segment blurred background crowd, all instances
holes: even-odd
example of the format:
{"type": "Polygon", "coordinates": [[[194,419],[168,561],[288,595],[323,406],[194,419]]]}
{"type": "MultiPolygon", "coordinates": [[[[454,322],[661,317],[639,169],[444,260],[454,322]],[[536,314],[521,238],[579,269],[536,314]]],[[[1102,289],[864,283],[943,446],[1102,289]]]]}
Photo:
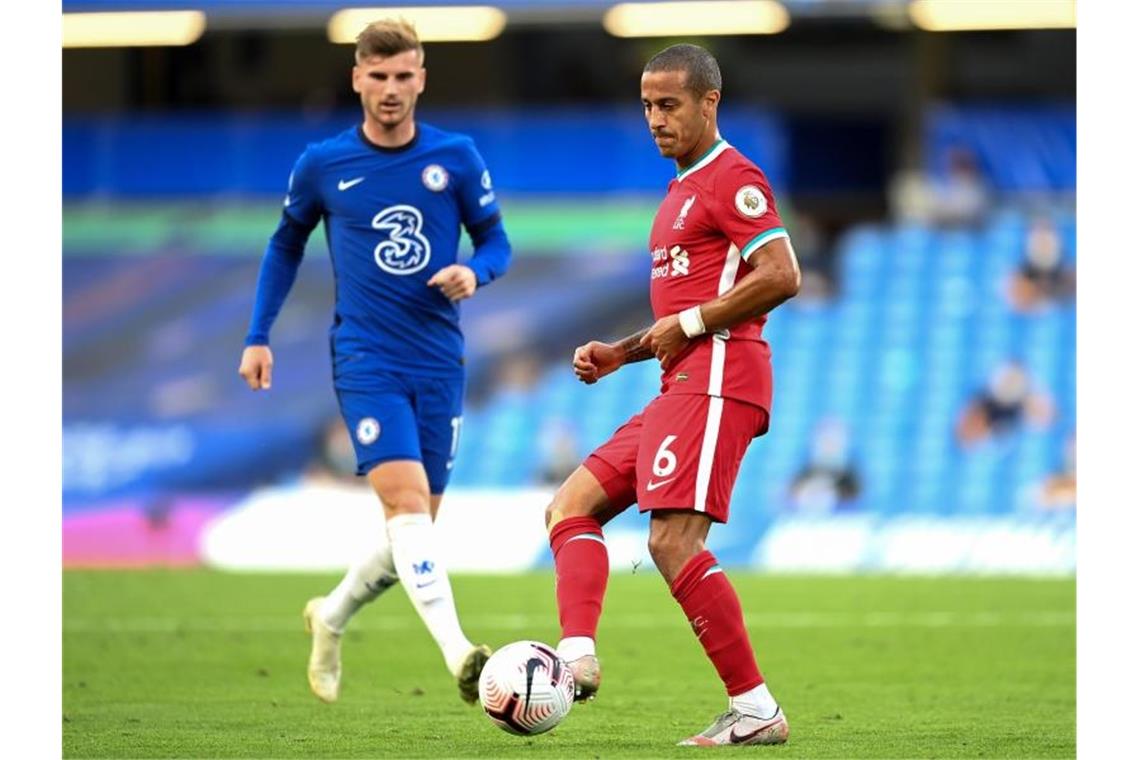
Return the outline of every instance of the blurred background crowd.
{"type": "MultiPolygon", "coordinates": [[[[638,81],[646,58],[673,41],[697,41],[718,57],[724,80],[720,131],[768,174],[804,271],[802,293],[771,316],[765,334],[772,347],[776,386],[770,433],[750,447],[734,490],[731,527],[713,535],[723,561],[774,569],[890,569],[1072,571],[1075,503],[1076,34],[1067,2],[942,3],[931,0],[786,0],[756,3],[729,35],[699,25],[728,11],[701,7],[658,36],[639,36],[597,0],[498,1],[500,24],[463,23],[468,40],[432,42],[431,17],[404,10],[426,36],[428,83],[418,118],[474,137],[493,175],[516,256],[510,273],[462,306],[468,349],[468,401],[446,509],[550,489],[658,389],[656,363],[634,364],[591,388],[577,384],[568,367],[572,349],[588,339],[615,339],[649,324],[647,234],[674,167],[656,154],[640,112],[638,81]],[[1009,7],[1008,29],[964,29],[974,5],[1009,7]],[[1070,13],[1060,20],[1032,15],[1058,6],[1070,13]]],[[[67,43],[68,14],[184,7],[186,3],[64,0],[63,100],[64,554],[69,565],[234,563],[210,549],[209,532],[267,493],[304,493],[315,508],[332,494],[362,489],[331,388],[327,341],[334,290],[323,236],[313,235],[297,283],[272,335],[277,364],[271,393],[253,395],[235,375],[262,252],[276,221],[292,161],[306,145],[358,122],[360,108],[349,85],[352,45],[330,42],[335,2],[191,2],[202,14],[178,44],[131,44],[108,38],[67,43]]],[[[520,566],[544,561],[530,531],[520,566]]],[[[618,517],[614,530],[637,533],[642,517],[618,517]]],[[[251,528],[262,540],[275,529],[272,515],[251,528]]],[[[538,496],[520,521],[532,523],[544,505],[538,496]]]]}

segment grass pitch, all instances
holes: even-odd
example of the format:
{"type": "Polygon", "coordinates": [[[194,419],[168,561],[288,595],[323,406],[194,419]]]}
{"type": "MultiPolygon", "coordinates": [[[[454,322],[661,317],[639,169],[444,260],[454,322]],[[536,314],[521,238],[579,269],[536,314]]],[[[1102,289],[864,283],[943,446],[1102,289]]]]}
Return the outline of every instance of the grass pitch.
{"type": "MultiPolygon", "coordinates": [[[[727,705],[721,685],[660,577],[654,571],[612,575],[599,635],[604,680],[596,702],[575,706],[568,718],[550,733],[529,739],[509,736],[461,701],[436,649],[398,586],[359,614],[345,635],[342,698],[334,705],[320,704],[308,691],[304,670],[309,648],[299,615],[307,598],[327,591],[338,579],[332,576],[230,574],[206,571],[68,572],[64,576],[63,657],[64,757],[689,757],[709,750],[675,747],[674,742],[705,727],[727,705]]],[[[786,746],[726,750],[790,758],[1074,757],[1075,753],[1075,581],[1066,580],[757,577],[738,572],[731,575],[742,600],[762,670],[789,717],[791,736],[786,746]]],[[[556,643],[559,634],[550,573],[523,576],[452,579],[467,635],[495,646],[526,637],[556,643]]]]}

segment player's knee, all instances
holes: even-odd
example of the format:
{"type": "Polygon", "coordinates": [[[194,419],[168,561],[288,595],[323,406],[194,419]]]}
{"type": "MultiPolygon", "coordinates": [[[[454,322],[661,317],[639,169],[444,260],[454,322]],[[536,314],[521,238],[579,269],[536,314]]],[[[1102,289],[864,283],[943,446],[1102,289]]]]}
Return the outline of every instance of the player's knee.
{"type": "Polygon", "coordinates": [[[545,511],[545,519],[547,530],[552,529],[558,522],[571,517],[591,515],[591,511],[587,506],[580,503],[580,499],[575,498],[571,489],[568,484],[563,484],[555,494],[545,511]]]}
{"type": "Polygon", "coordinates": [[[648,542],[648,550],[655,564],[667,580],[671,580],[680,570],[688,560],[703,550],[703,542],[699,538],[680,531],[671,530],[667,527],[651,526],[648,542]]]}
{"type": "Polygon", "coordinates": [[[402,488],[385,492],[381,496],[381,500],[384,506],[386,516],[390,518],[396,515],[421,513],[430,514],[430,501],[429,496],[418,489],[402,488]]]}
{"type": "Polygon", "coordinates": [[[546,507],[545,514],[545,519],[546,527],[548,531],[563,520],[572,517],[585,515],[587,512],[575,508],[573,500],[566,497],[566,495],[560,490],[546,507]]]}
{"type": "Polygon", "coordinates": [[[564,518],[561,510],[557,508],[557,502],[552,500],[546,507],[545,512],[545,524],[548,531],[564,518]]]}
{"type": "Polygon", "coordinates": [[[648,540],[648,549],[651,557],[655,563],[659,566],[674,552],[676,543],[675,539],[664,531],[651,531],[648,540]]]}

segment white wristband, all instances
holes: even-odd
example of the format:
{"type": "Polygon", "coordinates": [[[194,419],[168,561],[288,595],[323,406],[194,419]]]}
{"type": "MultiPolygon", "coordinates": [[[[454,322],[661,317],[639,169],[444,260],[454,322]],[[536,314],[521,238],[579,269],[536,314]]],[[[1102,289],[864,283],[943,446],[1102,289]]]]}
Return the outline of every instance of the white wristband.
{"type": "Polygon", "coordinates": [[[680,326],[687,337],[692,338],[703,335],[706,331],[699,305],[683,310],[679,315],[680,326]]]}

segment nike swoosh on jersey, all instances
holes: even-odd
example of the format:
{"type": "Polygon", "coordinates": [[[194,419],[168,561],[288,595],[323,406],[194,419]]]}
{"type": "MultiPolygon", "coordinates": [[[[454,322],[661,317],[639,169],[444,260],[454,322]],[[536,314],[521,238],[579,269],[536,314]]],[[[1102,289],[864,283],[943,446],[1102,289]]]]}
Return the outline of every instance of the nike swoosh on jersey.
{"type": "Polygon", "coordinates": [[[338,190],[343,191],[348,189],[364,181],[365,177],[360,177],[349,180],[342,180],[338,181],[338,190]]]}
{"type": "Polygon", "coordinates": [[[646,491],[652,491],[670,482],[676,478],[671,478],[666,480],[655,482],[651,481],[647,482],[646,487],[646,491]]]}

